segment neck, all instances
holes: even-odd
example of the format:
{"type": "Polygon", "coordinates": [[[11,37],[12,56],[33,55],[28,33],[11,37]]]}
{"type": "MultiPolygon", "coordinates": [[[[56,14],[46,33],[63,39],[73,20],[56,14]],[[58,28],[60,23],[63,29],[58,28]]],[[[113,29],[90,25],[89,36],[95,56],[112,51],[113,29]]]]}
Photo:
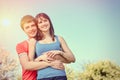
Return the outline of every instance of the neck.
{"type": "Polygon", "coordinates": [[[43,32],[43,39],[51,37],[51,36],[49,32],[43,32]]]}
{"type": "Polygon", "coordinates": [[[28,40],[32,38],[37,39],[34,37],[29,37],[28,40]]]}

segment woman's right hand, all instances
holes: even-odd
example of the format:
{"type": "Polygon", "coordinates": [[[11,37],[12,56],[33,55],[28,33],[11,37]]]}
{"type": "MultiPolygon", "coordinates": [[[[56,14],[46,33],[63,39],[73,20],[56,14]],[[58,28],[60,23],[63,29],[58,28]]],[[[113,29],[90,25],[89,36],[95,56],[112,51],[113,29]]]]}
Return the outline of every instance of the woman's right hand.
{"type": "Polygon", "coordinates": [[[35,46],[36,42],[37,41],[33,38],[32,38],[28,40],[29,46],[35,46]]]}
{"type": "Polygon", "coordinates": [[[29,44],[28,48],[29,52],[28,50],[29,54],[28,52],[29,56],[28,54],[29,57],[29,60],[32,61],[34,60],[35,52],[35,48],[36,40],[34,38],[30,38],[28,41],[28,46],[29,44]]]}
{"type": "Polygon", "coordinates": [[[65,69],[65,68],[63,64],[60,60],[55,60],[50,62],[52,68],[63,70],[65,69]]]}
{"type": "Polygon", "coordinates": [[[41,55],[34,60],[37,61],[44,61],[49,62],[54,60],[55,59],[49,58],[46,54],[42,54],[44,55],[41,55]]]}

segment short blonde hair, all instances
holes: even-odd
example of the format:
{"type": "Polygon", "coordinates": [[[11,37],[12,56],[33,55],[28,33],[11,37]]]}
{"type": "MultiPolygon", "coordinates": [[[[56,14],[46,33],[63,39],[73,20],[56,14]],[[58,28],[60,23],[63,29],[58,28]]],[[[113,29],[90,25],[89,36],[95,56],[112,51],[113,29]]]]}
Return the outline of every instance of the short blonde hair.
{"type": "Polygon", "coordinates": [[[23,26],[26,22],[27,23],[34,21],[36,25],[36,21],[34,17],[30,15],[26,15],[22,17],[20,24],[21,28],[24,30],[23,26]]]}

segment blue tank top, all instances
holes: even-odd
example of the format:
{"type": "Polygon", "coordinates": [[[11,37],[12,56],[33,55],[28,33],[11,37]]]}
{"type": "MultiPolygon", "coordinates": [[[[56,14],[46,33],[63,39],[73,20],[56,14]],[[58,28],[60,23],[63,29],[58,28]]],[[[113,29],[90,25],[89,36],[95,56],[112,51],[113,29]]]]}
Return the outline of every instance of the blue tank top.
{"type": "MultiPolygon", "coordinates": [[[[47,44],[43,44],[39,42],[36,43],[36,55],[37,57],[41,55],[42,55],[42,53],[52,50],[61,50],[60,43],[58,39],[58,36],[55,36],[55,42],[47,44]]],[[[60,76],[66,76],[65,70],[60,70],[50,67],[46,67],[48,68],[41,69],[37,71],[37,79],[47,78],[51,77],[60,76]]]]}

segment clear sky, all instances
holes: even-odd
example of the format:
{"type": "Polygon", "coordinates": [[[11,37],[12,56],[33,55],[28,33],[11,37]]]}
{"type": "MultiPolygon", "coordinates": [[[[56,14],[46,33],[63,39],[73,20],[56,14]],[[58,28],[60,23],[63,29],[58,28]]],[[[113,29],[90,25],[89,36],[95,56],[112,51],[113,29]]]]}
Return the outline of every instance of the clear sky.
{"type": "Polygon", "coordinates": [[[47,13],[50,17],[52,21],[55,30],[55,34],[63,36],[67,43],[69,47],[73,52],[76,58],[76,63],[75,63],[71,65],[77,67],[82,65],[85,63],[108,59],[120,65],[120,14],[120,0],[1,0],[0,3],[0,47],[2,47],[10,51],[10,53],[14,55],[17,59],[17,55],[15,49],[17,43],[26,39],[28,39],[27,38],[23,31],[21,30],[20,25],[20,20],[22,16],[29,14],[34,16],[39,13],[43,12],[47,13]]]}

